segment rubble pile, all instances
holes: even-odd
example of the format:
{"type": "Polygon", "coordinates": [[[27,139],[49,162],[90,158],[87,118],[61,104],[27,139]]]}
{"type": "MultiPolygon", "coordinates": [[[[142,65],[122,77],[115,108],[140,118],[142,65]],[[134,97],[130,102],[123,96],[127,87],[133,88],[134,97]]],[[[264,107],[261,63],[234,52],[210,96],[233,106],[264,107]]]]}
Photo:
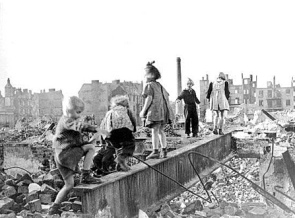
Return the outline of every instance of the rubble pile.
{"type": "MultiPolygon", "coordinates": [[[[58,170],[52,170],[51,172],[46,174],[42,173],[36,174],[31,175],[27,173],[23,174],[18,174],[14,177],[3,172],[0,175],[0,217],[16,217],[16,215],[20,217],[26,218],[33,217],[39,218],[46,217],[47,212],[50,205],[51,205],[57,194],[64,184],[64,183],[59,174],[58,175],[58,170]]],[[[80,199],[72,192],[68,195],[68,199],[62,203],[62,211],[68,211],[78,213],[82,210],[82,204],[80,199]]],[[[75,183],[77,183],[79,179],[75,179],[75,183]]]]}
{"type": "MultiPolygon", "coordinates": [[[[137,132],[135,134],[136,137],[143,137],[148,138],[146,137],[151,137],[151,129],[147,127],[138,127],[137,132]]],[[[175,132],[171,124],[167,124],[164,129],[165,132],[167,137],[180,137],[180,135],[175,132]]]]}
{"type": "Polygon", "coordinates": [[[14,129],[2,128],[0,131],[2,138],[3,141],[18,142],[23,142],[45,144],[49,146],[51,145],[51,140],[53,135],[53,131],[47,131],[45,135],[44,133],[47,129],[52,123],[55,123],[52,118],[49,118],[45,116],[37,119],[29,118],[22,118],[18,120],[16,124],[14,129]]]}
{"type": "MultiPolygon", "coordinates": [[[[279,213],[272,208],[268,208],[266,204],[260,202],[260,195],[252,189],[251,184],[228,168],[224,167],[220,167],[211,174],[205,181],[205,187],[209,192],[212,199],[211,203],[201,199],[189,192],[185,192],[168,203],[165,203],[155,214],[159,217],[212,217],[216,218],[261,217],[272,217],[281,217],[279,213]]],[[[226,163],[255,183],[259,183],[259,162],[257,159],[249,158],[248,159],[235,158],[226,163]]],[[[208,198],[201,184],[200,183],[190,189],[190,190],[206,199],[208,198]]]]}

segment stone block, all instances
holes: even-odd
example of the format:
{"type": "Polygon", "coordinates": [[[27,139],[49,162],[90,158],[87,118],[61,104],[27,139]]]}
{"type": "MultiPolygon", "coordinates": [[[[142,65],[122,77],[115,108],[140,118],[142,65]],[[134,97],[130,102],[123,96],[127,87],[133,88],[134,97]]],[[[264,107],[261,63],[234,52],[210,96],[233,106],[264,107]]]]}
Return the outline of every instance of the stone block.
{"type": "Polygon", "coordinates": [[[24,204],[26,196],[23,194],[18,194],[19,195],[15,198],[15,202],[18,204],[22,204],[20,205],[24,204]]]}
{"type": "Polygon", "coordinates": [[[15,212],[15,213],[19,213],[22,209],[22,205],[21,204],[17,204],[16,201],[13,206],[12,205],[11,210],[15,212]]]}
{"type": "Polygon", "coordinates": [[[18,187],[18,191],[16,192],[24,194],[28,194],[29,192],[28,186],[24,185],[18,187]]]}
{"type": "Polygon", "coordinates": [[[74,201],[72,204],[72,207],[73,211],[77,212],[75,211],[81,211],[82,209],[82,202],[78,201],[74,201]]]}
{"type": "Polygon", "coordinates": [[[6,197],[2,198],[4,199],[0,199],[0,211],[7,209],[9,209],[13,206],[14,202],[14,200],[10,198],[6,197]]]}
{"type": "Polygon", "coordinates": [[[6,185],[11,186],[15,186],[16,185],[14,180],[11,179],[7,179],[5,182],[6,185]]]}
{"type": "Polygon", "coordinates": [[[56,190],[50,186],[46,184],[43,184],[41,187],[41,193],[44,194],[42,193],[47,194],[56,194],[57,192],[57,190],[56,190]]]}
{"type": "Polygon", "coordinates": [[[39,194],[39,199],[40,199],[42,204],[51,204],[52,202],[52,195],[50,194],[39,194]]]}
{"type": "Polygon", "coordinates": [[[41,202],[40,199],[35,199],[37,200],[34,200],[30,202],[29,203],[30,210],[32,213],[37,212],[41,212],[42,210],[41,202]]]}
{"type": "Polygon", "coordinates": [[[39,198],[38,192],[36,191],[32,191],[34,192],[30,192],[26,197],[26,203],[28,203],[39,198]]]}
{"type": "Polygon", "coordinates": [[[2,189],[3,191],[2,192],[4,195],[5,196],[9,197],[15,195],[17,193],[15,188],[12,186],[5,185],[2,189]]]}

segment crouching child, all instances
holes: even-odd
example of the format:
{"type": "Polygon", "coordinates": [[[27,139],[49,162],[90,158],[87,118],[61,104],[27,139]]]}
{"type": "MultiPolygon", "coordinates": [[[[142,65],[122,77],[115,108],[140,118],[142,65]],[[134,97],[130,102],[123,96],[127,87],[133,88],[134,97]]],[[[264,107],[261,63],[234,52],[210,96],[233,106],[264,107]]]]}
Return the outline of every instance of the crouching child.
{"type": "Polygon", "coordinates": [[[130,109],[129,108],[129,101],[127,96],[116,96],[111,99],[111,110],[107,112],[101,124],[101,129],[105,130],[110,133],[105,139],[108,145],[106,145],[115,148],[117,156],[115,160],[117,164],[117,169],[125,171],[131,170],[127,163],[128,157],[132,156],[135,149],[135,139],[132,132],[136,132],[136,122],[130,109]]]}

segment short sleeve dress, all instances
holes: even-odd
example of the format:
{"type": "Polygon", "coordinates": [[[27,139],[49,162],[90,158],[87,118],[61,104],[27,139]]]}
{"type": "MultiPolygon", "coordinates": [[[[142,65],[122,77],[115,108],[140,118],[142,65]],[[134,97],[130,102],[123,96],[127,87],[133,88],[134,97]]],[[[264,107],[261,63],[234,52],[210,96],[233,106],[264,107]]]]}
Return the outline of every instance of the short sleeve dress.
{"type": "Polygon", "coordinates": [[[146,84],[143,90],[143,95],[142,93],[143,98],[150,96],[152,97],[152,101],[149,107],[146,112],[145,117],[146,117],[146,121],[145,125],[151,128],[155,124],[170,124],[174,118],[174,114],[171,107],[169,103],[169,94],[165,89],[160,83],[155,81],[151,81],[146,84]]]}

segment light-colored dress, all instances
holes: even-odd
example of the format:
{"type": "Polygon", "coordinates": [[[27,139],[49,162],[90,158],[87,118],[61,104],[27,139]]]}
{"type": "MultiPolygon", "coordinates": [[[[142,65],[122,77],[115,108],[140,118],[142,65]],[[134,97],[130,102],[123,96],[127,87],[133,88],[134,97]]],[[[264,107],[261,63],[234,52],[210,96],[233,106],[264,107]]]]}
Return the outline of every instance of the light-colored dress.
{"type": "Polygon", "coordinates": [[[212,85],[212,90],[210,96],[210,109],[213,110],[229,110],[229,105],[227,97],[225,92],[226,88],[225,86],[226,82],[227,81],[221,80],[216,80],[212,85]]]}

